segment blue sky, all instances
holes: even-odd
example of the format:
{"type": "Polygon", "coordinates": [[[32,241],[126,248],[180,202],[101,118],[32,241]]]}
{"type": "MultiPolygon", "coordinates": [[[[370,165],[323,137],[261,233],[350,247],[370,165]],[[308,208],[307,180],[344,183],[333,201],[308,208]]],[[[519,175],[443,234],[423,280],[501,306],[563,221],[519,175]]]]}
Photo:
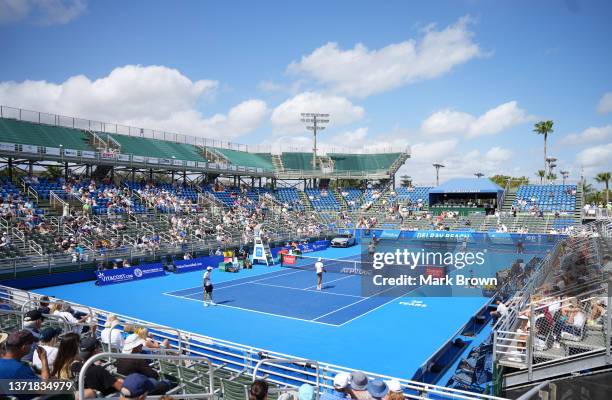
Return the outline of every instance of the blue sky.
{"type": "Polygon", "coordinates": [[[578,180],[582,170],[588,176],[612,168],[612,24],[612,3],[604,1],[486,2],[482,1],[382,2],[243,2],[229,1],[139,2],[64,0],[14,2],[0,0],[0,104],[227,140],[254,145],[311,147],[311,140],[299,122],[299,112],[330,112],[332,123],[321,136],[323,149],[354,150],[366,146],[375,150],[411,146],[413,157],[401,171],[424,183],[433,181],[433,160],[447,164],[441,178],[470,175],[478,171],[530,176],[543,167],[542,138],[531,133],[534,122],[543,118],[555,120],[555,131],[550,139],[549,154],[559,158],[558,164],[578,180]]]}

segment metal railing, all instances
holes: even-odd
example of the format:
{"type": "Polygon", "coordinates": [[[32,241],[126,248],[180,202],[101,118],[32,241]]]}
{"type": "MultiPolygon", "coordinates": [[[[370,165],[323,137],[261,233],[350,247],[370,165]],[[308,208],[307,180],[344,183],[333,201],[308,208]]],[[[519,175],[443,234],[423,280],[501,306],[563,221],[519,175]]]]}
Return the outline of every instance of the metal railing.
{"type": "MultiPolygon", "coordinates": [[[[186,362],[203,363],[208,365],[208,376],[209,380],[208,385],[208,392],[187,394],[181,384],[177,390],[173,390],[171,394],[175,394],[182,399],[199,399],[203,398],[210,399],[215,396],[214,380],[212,364],[208,358],[197,356],[172,355],[162,354],[132,354],[110,353],[100,353],[92,356],[83,364],[78,377],[78,391],[80,400],[86,398],[85,393],[85,378],[87,370],[97,361],[105,359],[113,359],[118,360],[122,359],[145,360],[164,360],[182,362],[186,362]]],[[[146,399],[158,399],[162,396],[148,396],[147,394],[146,399]]],[[[181,368],[178,368],[179,380],[181,379],[181,368]]]]}
{"type": "MultiPolygon", "coordinates": [[[[317,363],[318,371],[312,368],[313,364],[295,364],[291,360],[303,360],[290,355],[266,350],[189,332],[179,330],[180,336],[185,339],[185,351],[192,357],[205,357],[215,366],[237,373],[253,376],[254,371],[257,376],[265,375],[267,381],[284,386],[298,387],[303,383],[314,384],[319,376],[319,387],[323,390],[333,390],[333,377],[340,372],[352,372],[349,368],[327,363],[317,363]],[[264,363],[260,363],[261,360],[268,360],[264,363]]],[[[399,378],[400,383],[404,391],[405,398],[418,400],[434,398],[440,399],[491,400],[506,400],[502,398],[408,380],[399,378]]],[[[41,295],[0,285],[0,296],[14,303],[21,303],[29,300],[34,296],[41,295]]],[[[97,315],[99,323],[105,321],[110,314],[115,315],[126,323],[147,325],[146,321],[115,314],[101,309],[93,308],[93,312],[97,315]]],[[[172,341],[173,337],[166,332],[158,331],[152,333],[157,340],[168,339],[172,341]]],[[[365,371],[371,379],[379,378],[388,380],[397,378],[365,371]]],[[[170,359],[174,356],[148,354],[144,357],[170,359]]],[[[99,354],[99,359],[119,356],[113,353],[99,354]]],[[[68,303],[76,308],[84,306],[74,303],[68,303]]],[[[162,326],[166,331],[174,328],[162,326]]],[[[83,387],[81,379],[79,388],[83,387]]]]}

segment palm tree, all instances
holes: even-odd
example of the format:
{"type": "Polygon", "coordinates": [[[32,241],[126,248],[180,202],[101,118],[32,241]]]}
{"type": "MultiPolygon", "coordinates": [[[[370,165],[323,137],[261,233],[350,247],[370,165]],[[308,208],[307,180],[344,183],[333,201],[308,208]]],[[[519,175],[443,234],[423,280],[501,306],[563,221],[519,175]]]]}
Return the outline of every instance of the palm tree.
{"type": "Polygon", "coordinates": [[[609,183],[612,178],[612,176],[611,172],[603,172],[596,175],[595,180],[599,183],[603,183],[605,184],[606,192],[606,204],[609,203],[609,183]]]}
{"type": "Polygon", "coordinates": [[[535,123],[533,131],[537,134],[544,135],[544,168],[546,172],[547,149],[547,139],[549,134],[553,133],[553,126],[554,122],[551,120],[545,120],[547,121],[542,121],[535,123]]]}
{"type": "Polygon", "coordinates": [[[548,181],[554,183],[557,178],[557,175],[551,172],[547,176],[548,181]]]}
{"type": "Polygon", "coordinates": [[[538,170],[536,174],[540,179],[540,182],[542,185],[543,181],[543,180],[545,176],[546,175],[545,170],[538,170]]]}

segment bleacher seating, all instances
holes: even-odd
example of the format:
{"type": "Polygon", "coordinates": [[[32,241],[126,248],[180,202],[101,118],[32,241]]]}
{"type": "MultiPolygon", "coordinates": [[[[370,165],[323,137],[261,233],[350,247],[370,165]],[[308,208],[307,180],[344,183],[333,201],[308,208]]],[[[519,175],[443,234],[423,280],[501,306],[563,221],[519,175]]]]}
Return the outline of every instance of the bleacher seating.
{"type": "Polygon", "coordinates": [[[206,161],[195,146],[188,144],[148,138],[113,134],[112,137],[121,144],[121,152],[124,154],[130,154],[147,157],[152,157],[170,159],[174,157],[178,160],[197,161],[202,162],[206,161]]]}
{"type": "Polygon", "coordinates": [[[401,202],[405,202],[409,200],[413,203],[421,202],[424,204],[428,204],[429,198],[429,192],[432,187],[418,187],[416,186],[411,188],[403,187],[399,187],[395,189],[396,194],[396,198],[401,202]]]}
{"type": "Polygon", "coordinates": [[[576,206],[576,185],[523,185],[518,188],[514,205],[521,211],[528,211],[531,206],[535,206],[539,210],[546,212],[561,212],[574,213],[576,206]],[[521,207],[519,203],[522,199],[527,204],[521,207]]]}
{"type": "Polygon", "coordinates": [[[63,188],[63,184],[59,181],[46,178],[38,178],[37,180],[29,183],[29,186],[33,188],[38,194],[42,199],[49,199],[52,190],[59,198],[66,199],[68,195],[63,188]]]}
{"type": "Polygon", "coordinates": [[[251,153],[229,149],[217,148],[210,148],[208,149],[220,154],[227,159],[230,163],[234,165],[247,167],[260,168],[267,171],[271,171],[274,169],[272,163],[272,155],[268,153],[251,153]]]}
{"type": "Polygon", "coordinates": [[[291,152],[289,153],[282,153],[281,157],[285,170],[312,170],[312,164],[313,154],[311,153],[291,152]]]}
{"type": "Polygon", "coordinates": [[[0,118],[0,142],[16,143],[29,145],[59,148],[60,146],[66,149],[95,151],[89,144],[87,135],[82,130],[57,126],[47,125],[9,119],[4,118],[0,118]]]}
{"type": "Polygon", "coordinates": [[[352,188],[338,189],[338,191],[342,197],[343,196],[349,207],[349,208],[354,209],[361,207],[361,201],[363,193],[360,189],[352,188]]]}
{"type": "Polygon", "coordinates": [[[315,210],[326,210],[341,211],[341,205],[330,190],[320,189],[306,188],[305,192],[309,199],[312,205],[315,210]]]}
{"type": "Polygon", "coordinates": [[[387,170],[391,167],[394,162],[398,160],[402,153],[361,154],[352,154],[328,153],[328,157],[332,159],[334,163],[334,169],[338,171],[364,171],[387,170]]]}
{"type": "Polygon", "coordinates": [[[304,210],[304,205],[303,205],[299,195],[297,189],[293,188],[278,188],[275,193],[277,198],[280,202],[285,203],[294,209],[302,211],[304,210]]]}

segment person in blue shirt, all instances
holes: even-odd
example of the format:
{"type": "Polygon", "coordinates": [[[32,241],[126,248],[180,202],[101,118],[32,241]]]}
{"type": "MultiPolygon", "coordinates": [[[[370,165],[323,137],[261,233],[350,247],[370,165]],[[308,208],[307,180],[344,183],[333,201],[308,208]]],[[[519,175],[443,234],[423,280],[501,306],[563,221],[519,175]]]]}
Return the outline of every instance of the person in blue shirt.
{"type": "MultiPolygon", "coordinates": [[[[0,380],[6,380],[2,382],[8,382],[8,380],[31,380],[35,381],[48,380],[50,376],[46,352],[43,347],[37,347],[36,350],[42,365],[40,377],[35,374],[30,366],[20,360],[29,353],[36,339],[29,330],[21,330],[10,333],[6,341],[6,350],[0,359],[0,380]]],[[[38,396],[35,394],[21,394],[16,396],[18,399],[30,399],[38,396]]],[[[0,392],[4,393],[8,393],[7,388],[1,387],[0,392]]]]}

